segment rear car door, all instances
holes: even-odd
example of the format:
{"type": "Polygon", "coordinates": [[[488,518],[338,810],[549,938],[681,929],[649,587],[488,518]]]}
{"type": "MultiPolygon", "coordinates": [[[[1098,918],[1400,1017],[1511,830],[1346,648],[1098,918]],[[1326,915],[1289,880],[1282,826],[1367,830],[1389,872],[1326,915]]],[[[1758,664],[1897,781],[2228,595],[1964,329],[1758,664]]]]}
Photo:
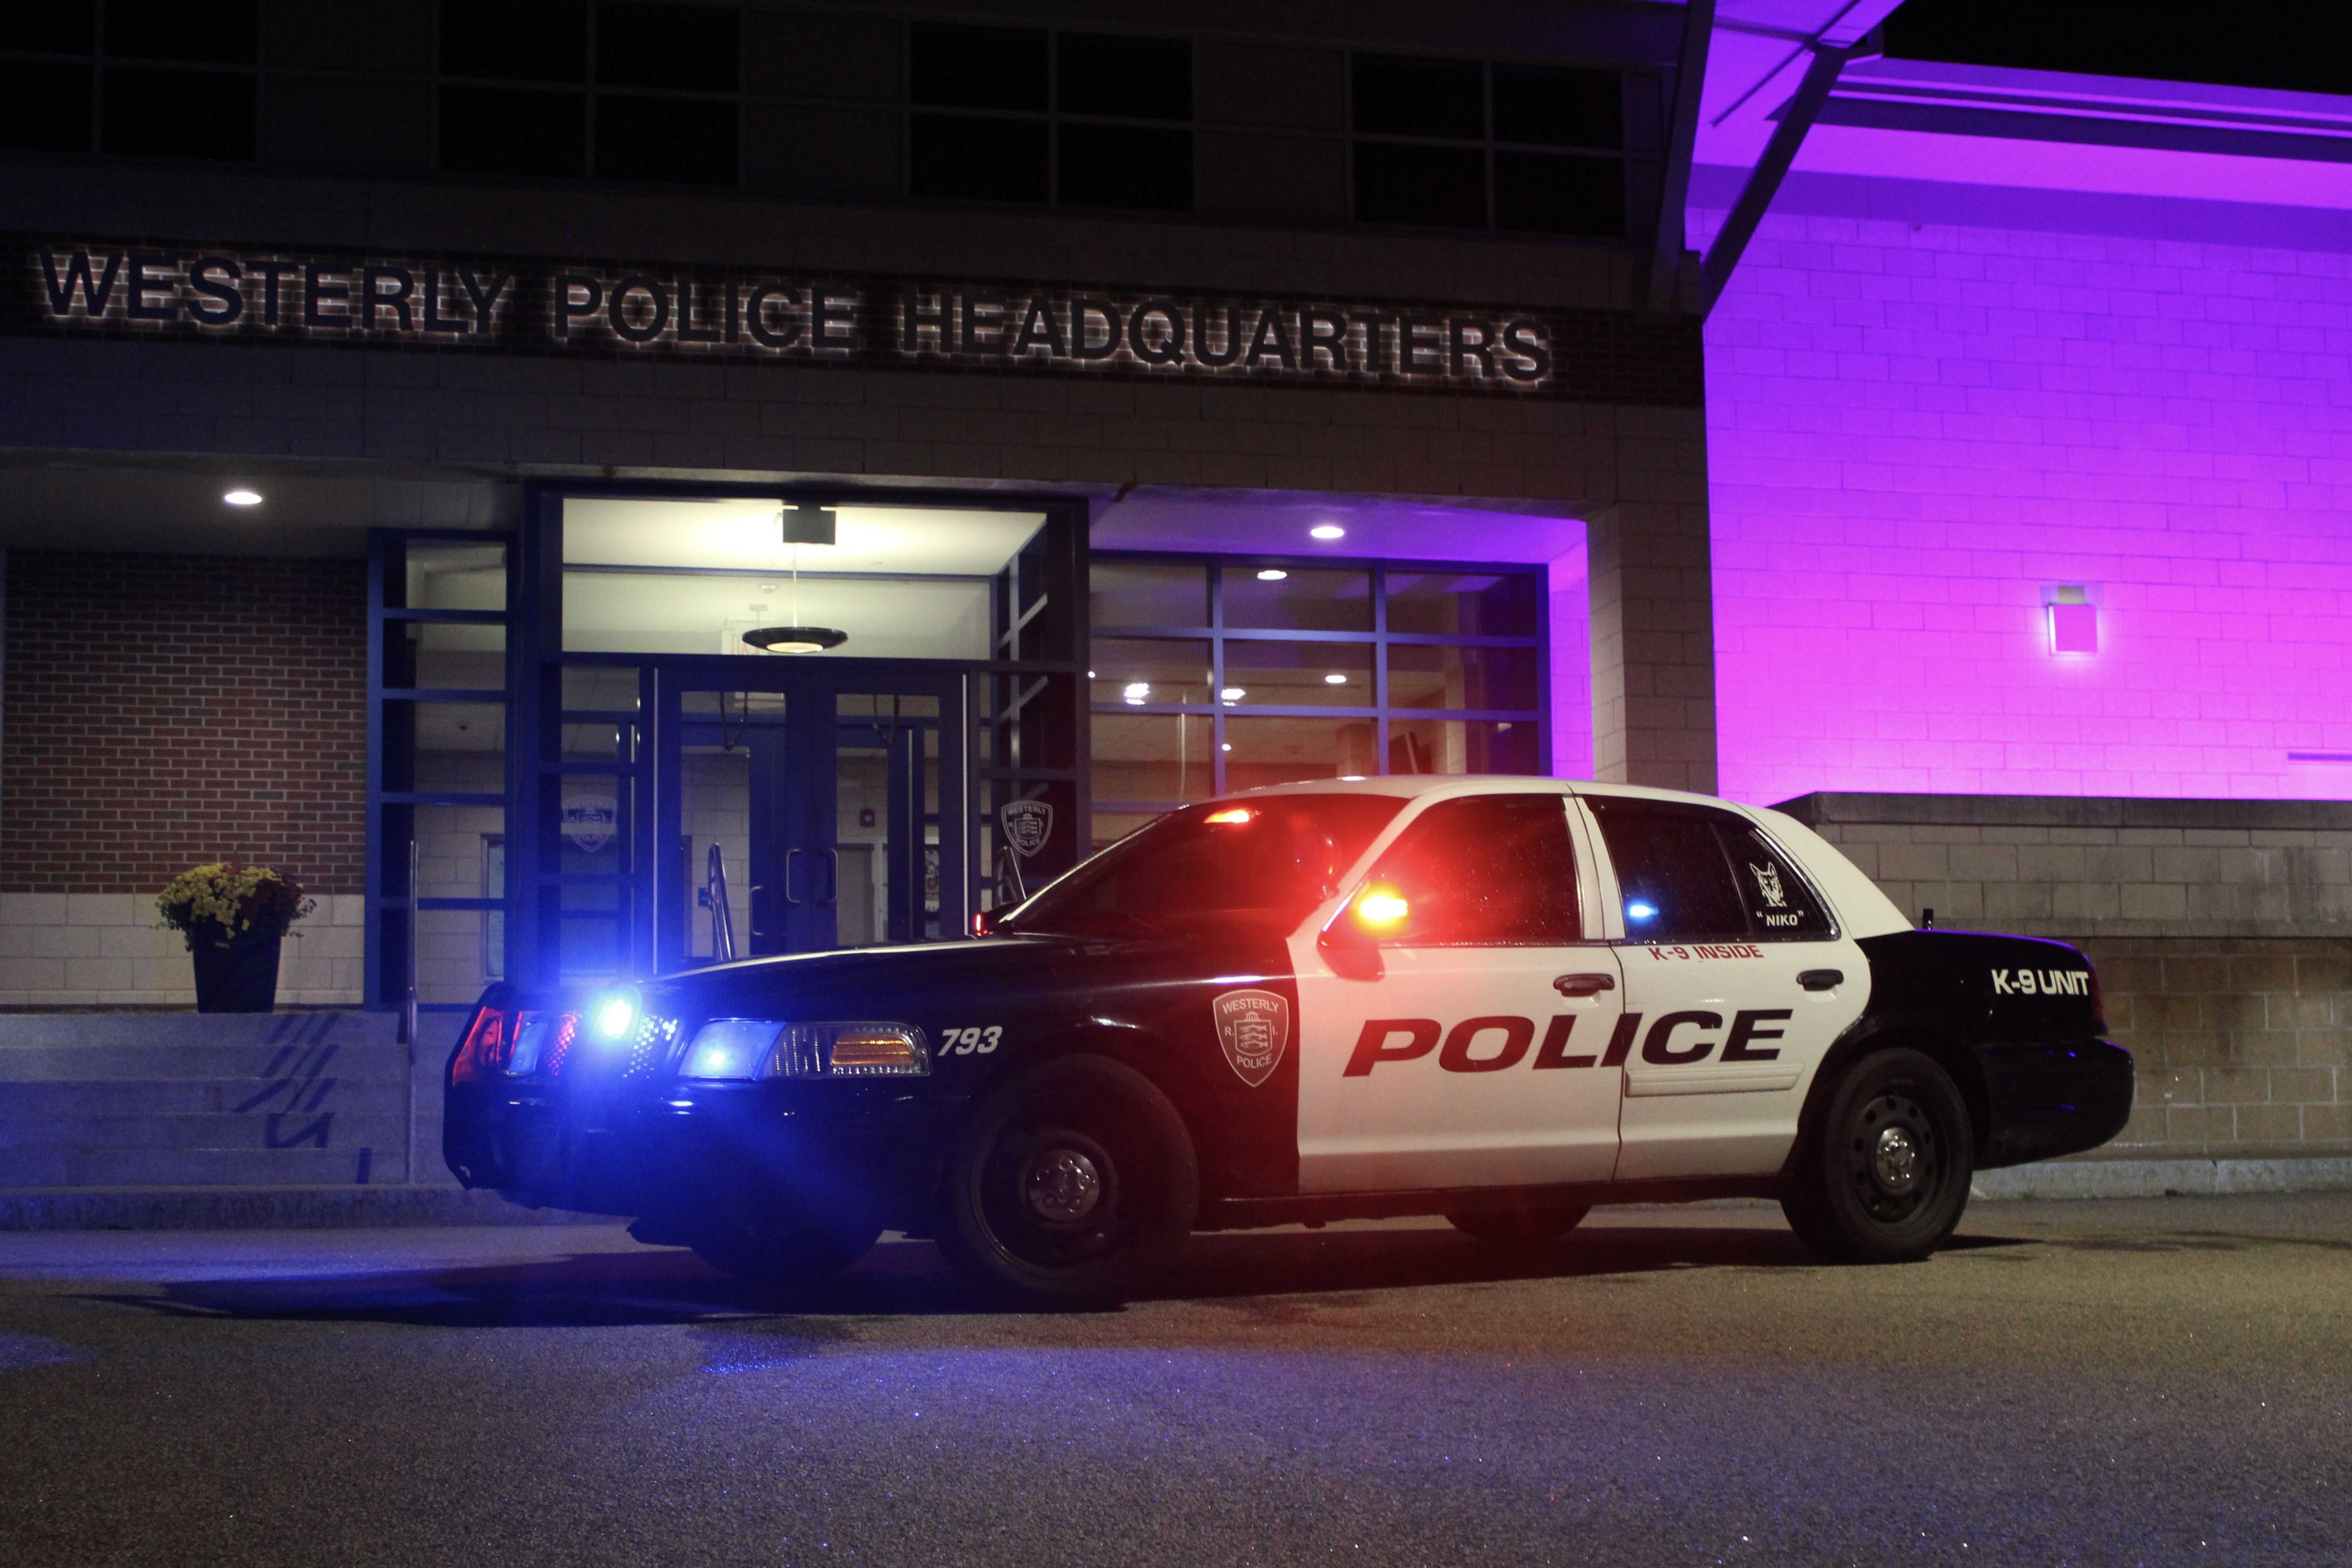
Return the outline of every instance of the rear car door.
{"type": "Polygon", "coordinates": [[[1813,1074],[1831,1044],[1864,1011],[1870,982],[1867,963],[1803,872],[1755,823],[1734,811],[1691,803],[1595,794],[1582,796],[1610,864],[1626,934],[1622,953],[1626,1031],[1617,1180],[1771,1173],[1785,1161],[1813,1074]]]}
{"type": "Polygon", "coordinates": [[[1459,796],[1433,803],[1408,825],[1333,918],[1328,939],[1311,926],[1291,939],[1300,997],[1299,1172],[1302,1193],[1538,1184],[1608,1180],[1616,1159],[1620,1069],[1604,1066],[1622,996],[1616,952],[1587,934],[1594,916],[1577,862],[1580,826],[1556,791],[1459,796]]]}

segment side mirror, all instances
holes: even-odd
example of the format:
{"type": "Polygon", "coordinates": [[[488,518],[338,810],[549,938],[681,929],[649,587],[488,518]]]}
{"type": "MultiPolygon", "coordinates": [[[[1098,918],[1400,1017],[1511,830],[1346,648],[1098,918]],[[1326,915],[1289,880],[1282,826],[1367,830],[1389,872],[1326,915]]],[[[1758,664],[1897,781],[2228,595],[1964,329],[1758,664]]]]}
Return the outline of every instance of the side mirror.
{"type": "Polygon", "coordinates": [[[1386,972],[1377,938],[1363,927],[1358,916],[1357,900],[1353,897],[1342,904],[1318,933],[1318,949],[1335,973],[1348,979],[1370,980],[1381,978],[1386,972]]]}

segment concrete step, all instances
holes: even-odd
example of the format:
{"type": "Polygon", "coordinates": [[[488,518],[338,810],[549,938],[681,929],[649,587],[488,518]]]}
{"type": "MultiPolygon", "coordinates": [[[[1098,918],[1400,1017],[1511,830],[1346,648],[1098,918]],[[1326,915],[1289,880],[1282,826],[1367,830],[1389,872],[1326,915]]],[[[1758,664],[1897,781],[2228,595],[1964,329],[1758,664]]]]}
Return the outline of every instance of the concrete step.
{"type": "Polygon", "coordinates": [[[0,1044],[0,1085],[43,1081],[270,1079],[286,1076],[401,1077],[411,1059],[405,1047],[388,1042],[352,1040],[272,1046],[248,1043],[129,1044],[116,1043],[78,1047],[0,1044]]]}
{"type": "Polygon", "coordinates": [[[364,1112],[330,1103],[320,1110],[300,1109],[239,1115],[235,1113],[86,1115],[0,1120],[0,1152],[44,1150],[215,1149],[254,1149],[265,1152],[305,1146],[347,1147],[365,1142],[383,1146],[405,1134],[405,1119],[398,1106],[364,1112]]]}
{"type": "Polygon", "coordinates": [[[316,1079],[99,1079],[0,1084],[0,1128],[10,1122],[89,1115],[178,1115],[205,1113],[260,1114],[313,1106],[341,1111],[399,1111],[406,1105],[406,1086],[396,1077],[353,1078],[331,1073],[316,1079]]]}
{"type": "Polygon", "coordinates": [[[620,1223],[608,1217],[523,1208],[488,1192],[472,1192],[439,1183],[423,1184],[212,1186],[129,1185],[75,1190],[0,1190],[0,1232],[39,1230],[275,1228],[316,1228],[620,1223]]]}
{"type": "MultiPolygon", "coordinates": [[[[330,1185],[404,1181],[404,1133],[383,1142],[287,1149],[212,1148],[0,1151],[0,1188],[73,1188],[115,1186],[221,1186],[330,1185]]],[[[438,1148],[418,1148],[418,1173],[437,1176],[442,1173],[438,1148]]]]}

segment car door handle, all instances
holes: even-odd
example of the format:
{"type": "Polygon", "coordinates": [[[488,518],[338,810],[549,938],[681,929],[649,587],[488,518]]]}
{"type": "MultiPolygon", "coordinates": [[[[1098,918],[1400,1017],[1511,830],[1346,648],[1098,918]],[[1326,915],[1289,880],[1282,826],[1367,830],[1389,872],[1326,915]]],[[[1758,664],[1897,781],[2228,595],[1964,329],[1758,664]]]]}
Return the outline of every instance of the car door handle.
{"type": "Polygon", "coordinates": [[[1553,985],[1563,996],[1574,998],[1590,997],[1601,992],[1616,989],[1616,981],[1612,975],[1596,973],[1581,973],[1560,975],[1554,980],[1553,985]]]}
{"type": "Polygon", "coordinates": [[[1816,969],[1801,972],[1797,977],[1797,982],[1801,988],[1810,992],[1830,990],[1843,984],[1844,979],[1843,972],[1835,969],[1816,969]]]}

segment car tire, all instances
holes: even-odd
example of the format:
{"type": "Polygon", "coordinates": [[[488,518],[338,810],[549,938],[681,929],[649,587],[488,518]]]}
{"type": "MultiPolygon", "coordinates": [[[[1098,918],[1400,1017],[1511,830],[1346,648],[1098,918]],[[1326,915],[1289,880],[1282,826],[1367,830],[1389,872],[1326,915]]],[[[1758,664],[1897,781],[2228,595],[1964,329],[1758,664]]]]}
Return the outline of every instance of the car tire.
{"type": "Polygon", "coordinates": [[[1967,1206],[1973,1171],[1973,1132],[1965,1102],[1949,1075],[1931,1058],[1912,1048],[1875,1051],[1851,1065],[1831,1089],[1823,1113],[1801,1146],[1780,1205],[1794,1231],[1811,1250],[1834,1261],[1873,1263],[1915,1261],[1928,1257],[1950,1237],[1967,1206]]]}
{"type": "Polygon", "coordinates": [[[760,1284],[777,1285],[811,1282],[835,1275],[870,1251],[881,1234],[879,1226],[821,1226],[803,1222],[750,1226],[695,1235],[688,1245],[701,1260],[737,1279],[760,1284]]]}
{"type": "Polygon", "coordinates": [[[957,1141],[945,1169],[937,1246],[960,1272],[1001,1301],[1029,1308],[1065,1310],[1114,1305],[1147,1289],[1179,1250],[1192,1228],[1199,1201],[1198,1162],[1190,1134],[1176,1107],[1149,1079],[1107,1058],[1078,1056],[1049,1061],[985,1098],[957,1141]]]}
{"type": "Polygon", "coordinates": [[[1444,1217],[1455,1229],[1482,1243],[1513,1251],[1554,1245],[1578,1226],[1590,1212],[1590,1205],[1558,1205],[1539,1206],[1449,1211],[1444,1217]]]}

